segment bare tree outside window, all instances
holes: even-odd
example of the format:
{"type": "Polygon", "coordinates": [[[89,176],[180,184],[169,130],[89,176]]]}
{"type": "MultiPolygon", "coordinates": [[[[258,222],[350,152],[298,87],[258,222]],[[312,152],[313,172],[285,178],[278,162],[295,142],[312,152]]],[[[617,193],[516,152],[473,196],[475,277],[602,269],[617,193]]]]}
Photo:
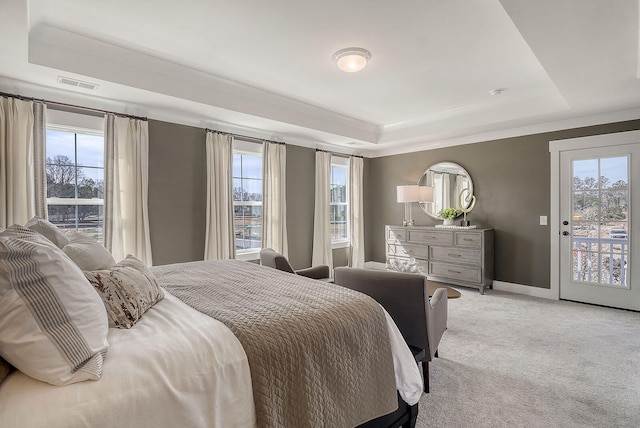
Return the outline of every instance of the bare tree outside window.
{"type": "Polygon", "coordinates": [[[52,128],[47,130],[47,151],[46,166],[48,215],[51,222],[63,229],[78,230],[101,241],[103,240],[104,157],[104,144],[102,135],[94,135],[52,128]]]}

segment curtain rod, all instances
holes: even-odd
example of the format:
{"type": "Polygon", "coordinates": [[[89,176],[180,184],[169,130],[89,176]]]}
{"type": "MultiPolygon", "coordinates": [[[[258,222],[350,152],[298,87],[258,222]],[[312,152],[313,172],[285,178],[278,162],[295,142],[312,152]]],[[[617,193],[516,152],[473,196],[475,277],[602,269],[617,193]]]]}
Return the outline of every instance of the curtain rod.
{"type": "Polygon", "coordinates": [[[334,152],[326,150],[320,149],[315,149],[316,152],[322,152],[329,153],[333,155],[345,157],[350,157],[363,158],[364,160],[364,157],[360,155],[344,154],[345,153],[334,152]]]}
{"type": "Polygon", "coordinates": [[[68,107],[82,110],[116,115],[117,116],[135,119],[139,120],[148,121],[148,117],[144,117],[109,111],[106,110],[87,107],[71,104],[53,101],[44,99],[40,99],[32,97],[28,97],[2,92],[0,92],[0,96],[1,96],[19,99],[25,101],[37,101],[42,102],[48,105],[54,105],[64,107],[68,107]]]}
{"type": "Polygon", "coordinates": [[[276,141],[254,137],[238,134],[227,132],[220,131],[208,128],[205,129],[206,132],[211,132],[220,134],[225,135],[230,135],[230,136],[248,140],[258,142],[264,142],[264,141],[277,144],[286,145],[286,143],[281,141],[276,141]]]}

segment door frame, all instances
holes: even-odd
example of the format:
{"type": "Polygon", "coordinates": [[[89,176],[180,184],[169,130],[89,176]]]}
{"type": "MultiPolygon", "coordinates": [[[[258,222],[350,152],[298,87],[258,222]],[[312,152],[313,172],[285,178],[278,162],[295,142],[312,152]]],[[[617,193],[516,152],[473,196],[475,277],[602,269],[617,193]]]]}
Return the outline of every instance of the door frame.
{"type": "Polygon", "coordinates": [[[560,209],[560,153],[566,151],[595,148],[604,148],[612,146],[640,144],[640,131],[621,132],[559,140],[553,140],[549,142],[550,159],[551,163],[550,214],[550,291],[549,297],[556,300],[560,300],[560,234],[561,230],[560,209]]]}

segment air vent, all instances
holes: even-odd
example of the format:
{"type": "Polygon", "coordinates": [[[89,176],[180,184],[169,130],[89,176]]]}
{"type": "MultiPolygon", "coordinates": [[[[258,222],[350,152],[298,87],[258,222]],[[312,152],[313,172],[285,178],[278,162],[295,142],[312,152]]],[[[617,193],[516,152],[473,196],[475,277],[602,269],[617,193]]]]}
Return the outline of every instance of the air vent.
{"type": "Polygon", "coordinates": [[[96,90],[100,85],[88,82],[80,81],[76,79],[70,78],[68,77],[58,76],[58,83],[59,83],[80,88],[90,90],[96,90]]]}

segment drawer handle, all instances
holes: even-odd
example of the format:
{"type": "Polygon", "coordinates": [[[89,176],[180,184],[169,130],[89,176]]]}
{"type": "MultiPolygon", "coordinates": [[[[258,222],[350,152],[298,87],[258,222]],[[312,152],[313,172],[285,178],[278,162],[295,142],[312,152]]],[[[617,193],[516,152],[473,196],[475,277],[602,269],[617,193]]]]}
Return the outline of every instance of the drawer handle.
{"type": "Polygon", "coordinates": [[[467,238],[463,238],[464,241],[473,241],[473,239],[467,238]]]}
{"type": "Polygon", "coordinates": [[[455,254],[449,253],[448,256],[453,257],[461,257],[461,255],[459,254],[455,254]]]}
{"type": "Polygon", "coordinates": [[[451,273],[461,274],[461,273],[460,271],[456,271],[452,270],[449,269],[448,272],[451,273]]]}

